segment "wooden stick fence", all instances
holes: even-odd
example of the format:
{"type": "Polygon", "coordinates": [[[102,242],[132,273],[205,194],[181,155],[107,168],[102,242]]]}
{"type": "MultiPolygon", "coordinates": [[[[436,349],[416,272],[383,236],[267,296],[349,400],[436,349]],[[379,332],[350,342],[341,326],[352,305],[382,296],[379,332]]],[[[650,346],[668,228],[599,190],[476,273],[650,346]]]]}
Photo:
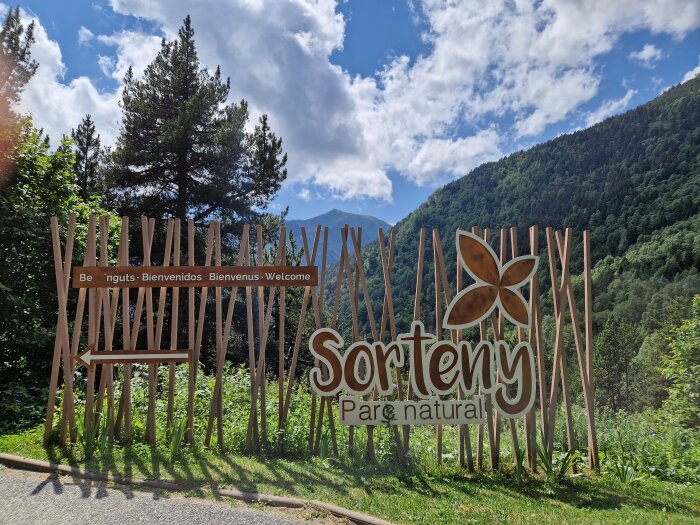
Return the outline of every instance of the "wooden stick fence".
{"type": "MultiPolygon", "coordinates": [[[[318,226],[310,237],[304,227],[300,229],[305,266],[319,266],[320,277],[315,285],[304,285],[296,327],[289,324],[288,286],[215,285],[211,302],[208,285],[190,286],[186,295],[174,284],[138,287],[134,292],[125,287],[79,288],[72,303],[71,277],[76,241],[76,217],[70,215],[62,244],[58,220],[52,218],[51,227],[58,303],[56,332],[43,441],[53,438],[55,408],[61,400],[57,436],[62,445],[77,438],[74,375],[80,349],[105,357],[117,347],[133,353],[144,343],[149,351],[177,352],[184,339],[192,357],[188,374],[185,441],[192,443],[200,428],[204,429],[204,444],[211,447],[215,433],[218,448],[226,446],[224,405],[225,367],[236,316],[244,316],[244,336],[250,380],[250,404],[245,449],[257,453],[269,442],[268,374],[277,375],[278,417],[276,432],[278,452],[283,454],[290,409],[299,375],[300,358],[307,350],[307,326],[337,328],[343,303],[350,309],[348,341],[393,341],[399,336],[392,283],[394,262],[403,248],[396,243],[396,232],[378,231],[377,264],[368,266],[380,274],[368,275],[363,253],[362,228],[342,227],[339,262],[329,264],[329,229],[318,226]],[[206,326],[214,326],[213,387],[206,424],[195,421],[196,385],[206,326]],[[267,355],[273,323],[277,360],[267,355]],[[370,278],[383,284],[378,303],[370,287],[370,278]],[[294,330],[293,344],[287,345],[286,330],[294,330]],[[69,326],[69,304],[74,306],[74,322],[69,326]],[[334,267],[335,282],[327,280],[334,267]],[[213,325],[206,320],[213,310],[213,325]]],[[[541,273],[549,273],[555,331],[553,342],[545,341],[542,326],[541,284],[538,273],[530,281],[528,301],[532,320],[528,328],[516,327],[513,337],[532,346],[536,365],[536,404],[521,420],[508,419],[506,424],[486,395],[484,423],[457,426],[458,462],[470,470],[500,467],[501,433],[506,428],[513,453],[523,455],[532,471],[537,468],[536,445],[540,435],[550,458],[554,451],[556,419],[562,405],[569,451],[576,447],[565,337],[571,332],[583,395],[590,468],[599,468],[594,416],[592,351],[593,347],[590,235],[583,232],[583,299],[577,304],[571,274],[571,253],[575,239],[571,228],[562,232],[547,228],[544,233],[548,266],[541,265],[541,273]]],[[[440,231],[419,230],[412,318],[423,321],[424,291],[433,284],[435,335],[458,344],[468,330],[442,328],[442,315],[457,293],[469,285],[458,259],[453,280],[449,276],[440,231]]],[[[89,427],[104,415],[110,435],[129,442],[133,435],[133,411],[132,394],[133,362],[117,365],[107,360],[86,368],[84,424],[89,427]],[[122,379],[120,392],[114,387],[117,378],[122,379]]],[[[143,266],[180,267],[186,251],[186,268],[222,266],[225,248],[220,224],[212,221],[207,228],[203,258],[196,257],[195,224],[188,219],[183,251],[181,221],[172,219],[165,222],[162,259],[154,251],[157,221],[144,217],[140,220],[143,266]]],[[[266,266],[265,249],[273,266],[284,266],[288,258],[288,231],[282,226],[275,251],[259,225],[254,230],[245,225],[232,264],[241,268],[266,266]]],[[[148,362],[145,440],[154,445],[158,434],[156,412],[159,392],[167,397],[166,432],[173,433],[176,409],[176,362],[168,363],[165,387],[159,386],[158,363],[148,362]]],[[[309,418],[308,451],[319,455],[323,436],[328,432],[333,455],[339,454],[334,397],[312,394],[309,418]]],[[[89,217],[82,266],[110,268],[110,219],[89,217]]],[[[501,266],[522,252],[540,256],[538,227],[532,226],[527,233],[529,248],[519,248],[517,228],[501,229],[497,236],[501,266]]],[[[414,400],[411,372],[394,371],[395,392],[383,397],[374,389],[365,399],[414,400]]],[[[503,339],[509,327],[503,314],[495,312],[477,327],[480,341],[503,339]]],[[[129,218],[122,219],[115,258],[117,266],[129,266],[129,218]]],[[[411,446],[411,426],[391,427],[397,454],[406,456],[411,446]]],[[[435,426],[436,462],[442,462],[446,434],[441,425],[435,426]]],[[[375,460],[375,427],[367,426],[366,456],[375,460]]],[[[471,231],[490,243],[491,230],[473,227],[471,231]]],[[[353,450],[357,428],[348,427],[348,450],[353,450]]],[[[466,397],[460,388],[453,395],[458,400],[466,397]]]]}

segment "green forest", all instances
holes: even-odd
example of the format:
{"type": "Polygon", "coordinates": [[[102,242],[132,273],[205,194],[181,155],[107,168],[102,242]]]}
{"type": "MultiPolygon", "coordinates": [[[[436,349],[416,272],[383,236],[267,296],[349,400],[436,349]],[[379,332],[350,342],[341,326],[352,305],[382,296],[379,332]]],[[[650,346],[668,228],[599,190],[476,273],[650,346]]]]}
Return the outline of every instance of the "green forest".
{"type": "MultiPolygon", "coordinates": [[[[622,482],[652,477],[677,482],[700,481],[700,188],[700,77],[671,88],[651,102],[593,126],[482,165],[440,189],[395,227],[397,248],[392,281],[399,330],[406,330],[412,321],[419,229],[440,230],[445,261],[455,261],[454,233],[457,229],[518,227],[520,246],[527,246],[527,227],[539,225],[542,250],[545,227],[572,228],[577,238],[590,229],[593,263],[595,395],[605,467],[622,482]]],[[[266,261],[270,262],[286,213],[272,214],[267,208],[287,177],[287,154],[267,115],[251,123],[246,100],[230,104],[230,81],[218,67],[211,73],[199,63],[191,20],[187,16],[173,41],[164,40],[156,58],[137,79],[130,68],[124,79],[120,133],[114,148],[105,148],[90,114],[74,124],[72,136],[49,137],[26,115],[15,111],[20,94],[40,66],[32,57],[33,25],[22,26],[18,8],[10,10],[0,31],[0,334],[0,436],[30,432],[43,422],[54,342],[57,305],[50,225],[52,215],[65,225],[69,214],[77,214],[76,253],[83,254],[89,214],[110,214],[110,231],[118,233],[120,215],[132,218],[130,235],[140,238],[138,217],[194,219],[200,227],[215,219],[222,222],[227,254],[235,253],[243,224],[261,224],[270,243],[266,261]]],[[[377,241],[365,245],[363,257],[373,303],[382,304],[382,272],[377,241]]],[[[228,371],[238,374],[247,357],[242,315],[228,344],[228,371]]],[[[434,307],[432,266],[425,264],[422,317],[430,326],[434,307]]],[[[284,337],[292,344],[295,337],[295,313],[304,292],[288,292],[289,317],[284,337]]],[[[577,241],[571,256],[574,291],[582,299],[582,251],[577,241]]],[[[303,456],[308,429],[305,421],[294,429],[288,448],[303,456]]],[[[210,373],[214,364],[213,337],[205,336],[202,353],[203,370],[210,373]]],[[[543,306],[551,307],[552,299],[544,259],[540,265],[543,306]]],[[[305,259],[300,238],[289,245],[287,263],[298,265],[305,259]]],[[[379,436],[380,458],[392,456],[392,440],[379,436]]],[[[570,367],[577,361],[571,333],[564,341],[570,367]]],[[[340,327],[349,332],[350,305],[341,306],[340,327]]],[[[162,224],[157,227],[154,252],[159,254],[166,234],[162,224]]],[[[544,315],[545,337],[553,338],[554,318],[544,315]]],[[[562,448],[563,473],[568,472],[574,460],[562,448]]],[[[582,388],[573,381],[571,395],[581,406],[582,388]]],[[[300,359],[300,378],[312,362],[307,354],[300,359]]],[[[334,266],[330,276],[326,305],[332,304],[334,266]]],[[[267,380],[276,380],[275,362],[266,369],[267,380]]],[[[509,467],[520,480],[517,453],[509,467]]],[[[131,264],[141,264],[143,253],[131,252],[131,264]]],[[[301,396],[308,400],[310,391],[301,385],[301,396]]],[[[236,396],[248,391],[236,383],[236,396]]],[[[366,317],[361,332],[370,334],[366,317]]],[[[234,421],[236,432],[248,430],[234,421]]],[[[205,241],[199,232],[198,247],[205,241]]]]}

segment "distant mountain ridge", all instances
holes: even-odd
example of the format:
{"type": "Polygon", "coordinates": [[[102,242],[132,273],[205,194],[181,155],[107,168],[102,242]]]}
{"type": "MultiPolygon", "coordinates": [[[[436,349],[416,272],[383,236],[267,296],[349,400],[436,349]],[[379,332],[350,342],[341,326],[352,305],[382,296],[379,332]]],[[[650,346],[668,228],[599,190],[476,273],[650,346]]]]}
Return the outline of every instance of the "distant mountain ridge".
{"type": "MultiPolygon", "coordinates": [[[[382,228],[387,232],[391,229],[391,225],[380,219],[372,216],[351,213],[335,209],[321,215],[307,219],[299,220],[286,220],[286,225],[296,240],[298,246],[302,247],[301,228],[305,228],[309,244],[311,245],[317,224],[329,228],[329,236],[327,258],[327,262],[331,263],[339,260],[342,248],[341,228],[346,224],[355,228],[362,228],[362,246],[377,239],[378,233],[378,228],[382,228]]],[[[317,256],[317,264],[321,263],[321,252],[317,256]]]]}

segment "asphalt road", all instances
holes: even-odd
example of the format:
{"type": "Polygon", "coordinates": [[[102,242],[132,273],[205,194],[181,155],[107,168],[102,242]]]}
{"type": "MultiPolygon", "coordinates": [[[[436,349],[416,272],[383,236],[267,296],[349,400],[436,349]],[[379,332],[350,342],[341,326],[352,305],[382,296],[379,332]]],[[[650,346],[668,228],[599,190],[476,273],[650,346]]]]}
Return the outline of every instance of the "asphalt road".
{"type": "Polygon", "coordinates": [[[279,514],[254,509],[239,503],[219,502],[202,499],[177,496],[155,492],[134,491],[127,487],[109,488],[105,484],[50,475],[9,470],[0,466],[0,524],[26,525],[71,525],[94,524],[104,525],[159,524],[194,525],[204,524],[251,525],[300,525],[301,521],[279,514]]]}

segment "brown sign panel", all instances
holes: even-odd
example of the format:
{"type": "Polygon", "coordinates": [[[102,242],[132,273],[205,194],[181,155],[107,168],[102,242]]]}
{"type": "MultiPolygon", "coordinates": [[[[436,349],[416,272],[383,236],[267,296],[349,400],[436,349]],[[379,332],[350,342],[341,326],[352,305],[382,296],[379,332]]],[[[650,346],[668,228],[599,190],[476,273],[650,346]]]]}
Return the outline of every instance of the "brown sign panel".
{"type": "Polygon", "coordinates": [[[172,350],[131,350],[105,351],[95,352],[89,348],[88,350],[78,355],[75,360],[88,367],[97,364],[153,363],[168,363],[191,362],[192,358],[192,349],[172,350]]]}
{"type": "Polygon", "coordinates": [[[73,287],[80,288],[183,287],[192,287],[275,286],[316,286],[318,282],[318,268],[314,266],[291,267],[287,266],[260,266],[252,267],[230,266],[181,266],[161,267],[118,266],[116,267],[75,267],[73,275],[73,287]]]}

